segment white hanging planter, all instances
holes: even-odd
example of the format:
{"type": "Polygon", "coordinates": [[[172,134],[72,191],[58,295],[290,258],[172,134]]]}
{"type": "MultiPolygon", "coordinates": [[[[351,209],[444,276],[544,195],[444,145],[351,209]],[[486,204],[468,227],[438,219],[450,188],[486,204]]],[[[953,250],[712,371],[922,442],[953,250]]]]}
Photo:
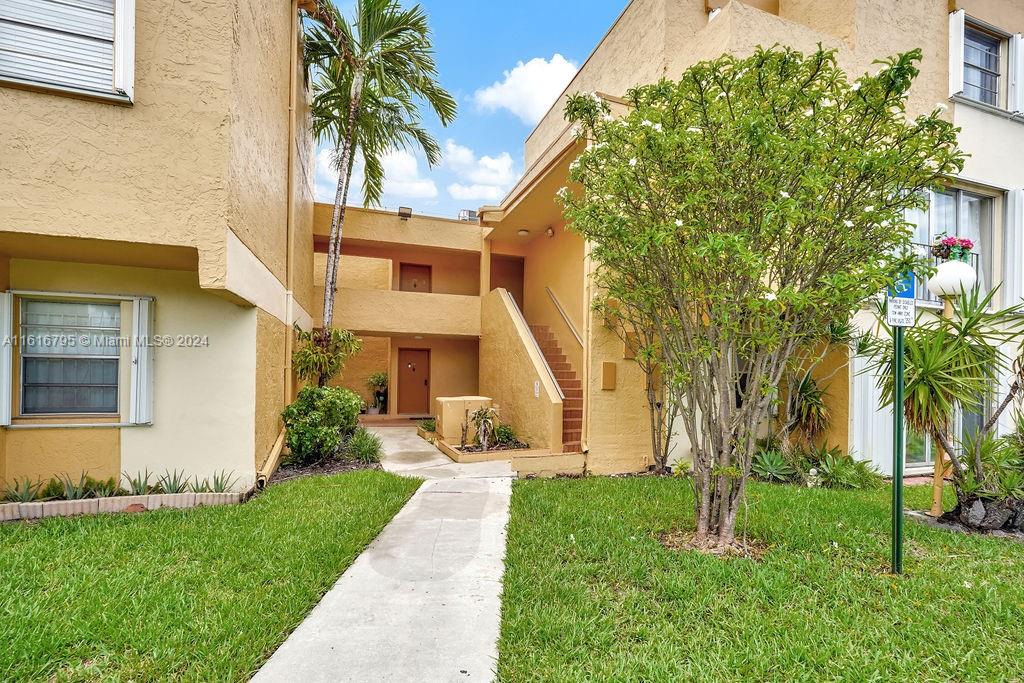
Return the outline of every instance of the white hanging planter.
{"type": "Polygon", "coordinates": [[[977,282],[977,274],[975,270],[970,264],[957,260],[950,260],[942,263],[937,267],[937,272],[928,279],[927,288],[934,295],[940,297],[958,296],[963,292],[970,292],[977,282]]]}

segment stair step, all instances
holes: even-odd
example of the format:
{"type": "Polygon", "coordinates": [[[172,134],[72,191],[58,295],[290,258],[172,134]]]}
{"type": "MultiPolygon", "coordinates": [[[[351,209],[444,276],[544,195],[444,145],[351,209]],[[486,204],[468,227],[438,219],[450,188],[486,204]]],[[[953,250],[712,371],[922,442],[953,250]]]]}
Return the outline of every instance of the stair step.
{"type": "Polygon", "coordinates": [[[570,371],[555,371],[554,374],[556,379],[561,383],[562,380],[570,381],[574,380],[578,381],[574,372],[570,371]]]}
{"type": "Polygon", "coordinates": [[[566,408],[563,402],[563,420],[575,420],[577,419],[582,420],[583,413],[582,409],[572,409],[566,408]]]}
{"type": "Polygon", "coordinates": [[[563,445],[563,453],[576,453],[581,452],[581,444],[580,440],[575,442],[565,442],[563,445]]]}
{"type": "Polygon", "coordinates": [[[570,363],[566,362],[552,361],[551,359],[547,359],[549,365],[554,372],[567,372],[575,374],[570,363]]]}
{"type": "Polygon", "coordinates": [[[562,379],[558,380],[559,386],[563,389],[563,393],[566,390],[572,390],[581,389],[582,385],[582,381],[578,379],[572,378],[574,379],[562,379]]]}
{"type": "Polygon", "coordinates": [[[563,354],[558,354],[556,355],[545,356],[545,359],[553,366],[559,363],[566,363],[568,366],[567,357],[563,354]]]}
{"type": "Polygon", "coordinates": [[[563,388],[563,393],[566,399],[581,399],[582,401],[583,395],[582,388],[563,388]]]}
{"type": "Polygon", "coordinates": [[[582,429],[582,417],[577,419],[563,419],[562,428],[563,426],[563,434],[567,432],[578,431],[582,429]]]}

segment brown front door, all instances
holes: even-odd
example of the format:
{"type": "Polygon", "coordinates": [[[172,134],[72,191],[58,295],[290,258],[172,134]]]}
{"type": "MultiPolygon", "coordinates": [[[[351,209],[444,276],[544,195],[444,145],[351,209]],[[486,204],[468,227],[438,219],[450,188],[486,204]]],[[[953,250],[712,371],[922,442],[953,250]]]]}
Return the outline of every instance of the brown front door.
{"type": "Polygon", "coordinates": [[[430,351],[423,349],[399,349],[398,356],[398,412],[402,414],[415,414],[426,415],[430,414],[430,351]]]}
{"type": "Polygon", "coordinates": [[[400,291],[406,291],[431,292],[431,266],[427,265],[406,264],[402,263],[400,266],[400,280],[399,285],[400,291]]]}

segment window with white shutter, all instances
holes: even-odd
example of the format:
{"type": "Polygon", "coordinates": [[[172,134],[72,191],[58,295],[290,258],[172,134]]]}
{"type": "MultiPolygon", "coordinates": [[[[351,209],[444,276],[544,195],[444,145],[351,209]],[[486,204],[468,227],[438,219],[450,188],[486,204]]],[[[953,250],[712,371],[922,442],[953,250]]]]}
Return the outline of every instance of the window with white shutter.
{"type": "Polygon", "coordinates": [[[25,86],[59,90],[126,101],[133,99],[134,61],[134,0],[1,0],[0,5],[0,80],[25,86]]]}

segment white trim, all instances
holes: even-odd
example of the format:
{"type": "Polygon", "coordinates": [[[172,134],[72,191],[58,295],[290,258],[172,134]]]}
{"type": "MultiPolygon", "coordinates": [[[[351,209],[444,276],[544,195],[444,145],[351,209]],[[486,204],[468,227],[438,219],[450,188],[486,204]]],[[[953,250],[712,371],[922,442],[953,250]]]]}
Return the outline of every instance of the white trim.
{"type": "Polygon", "coordinates": [[[962,8],[949,14],[949,96],[962,95],[964,88],[964,54],[965,44],[964,40],[965,18],[965,12],[962,8]]]}
{"type": "Polygon", "coordinates": [[[116,92],[123,93],[130,103],[134,100],[135,24],[135,0],[115,0],[114,20],[115,24],[114,41],[113,87],[116,92]]]}
{"type": "Polygon", "coordinates": [[[120,428],[146,426],[146,425],[136,424],[125,422],[87,423],[50,423],[19,424],[14,424],[6,425],[5,428],[11,430],[50,429],[91,428],[120,428]]]}
{"type": "Polygon", "coordinates": [[[892,476],[893,417],[891,405],[882,407],[880,391],[877,386],[877,375],[870,370],[870,358],[854,354],[850,360],[850,371],[853,378],[853,391],[851,395],[851,408],[853,423],[852,453],[856,458],[869,460],[886,476],[892,476]]]}
{"type": "Polygon", "coordinates": [[[102,299],[116,301],[131,301],[140,297],[137,295],[90,293],[73,292],[63,291],[35,290],[21,290],[13,289],[8,292],[23,298],[28,297],[59,298],[84,299],[102,299]]]}
{"type": "Polygon", "coordinates": [[[151,344],[153,313],[153,301],[149,298],[137,298],[133,300],[131,346],[131,368],[129,402],[129,423],[136,425],[145,425],[152,424],[153,410],[153,348],[151,344]]]}
{"type": "Polygon", "coordinates": [[[312,317],[296,303],[290,306],[289,301],[292,295],[259,258],[228,228],[226,233],[227,274],[225,288],[232,293],[269,313],[283,323],[290,326],[295,322],[305,329],[312,328],[312,317]]]}
{"type": "Polygon", "coordinates": [[[1020,302],[1024,297],[1024,189],[1009,190],[1006,195],[1004,242],[1003,248],[1004,256],[1003,269],[1003,299],[1004,305],[1011,305],[1020,302]]]}
{"type": "Polygon", "coordinates": [[[3,345],[0,349],[0,426],[7,426],[11,425],[12,409],[13,379],[12,367],[13,363],[13,293],[4,291],[0,296],[0,341],[3,345]]]}
{"type": "Polygon", "coordinates": [[[1008,60],[1009,64],[1009,83],[1007,109],[1019,115],[1024,113],[1024,36],[1018,33],[1010,36],[1008,60]]]}
{"type": "Polygon", "coordinates": [[[289,310],[288,321],[289,326],[293,325],[297,325],[304,330],[311,330],[313,326],[313,321],[312,316],[295,300],[293,291],[287,291],[287,297],[289,310]]]}

